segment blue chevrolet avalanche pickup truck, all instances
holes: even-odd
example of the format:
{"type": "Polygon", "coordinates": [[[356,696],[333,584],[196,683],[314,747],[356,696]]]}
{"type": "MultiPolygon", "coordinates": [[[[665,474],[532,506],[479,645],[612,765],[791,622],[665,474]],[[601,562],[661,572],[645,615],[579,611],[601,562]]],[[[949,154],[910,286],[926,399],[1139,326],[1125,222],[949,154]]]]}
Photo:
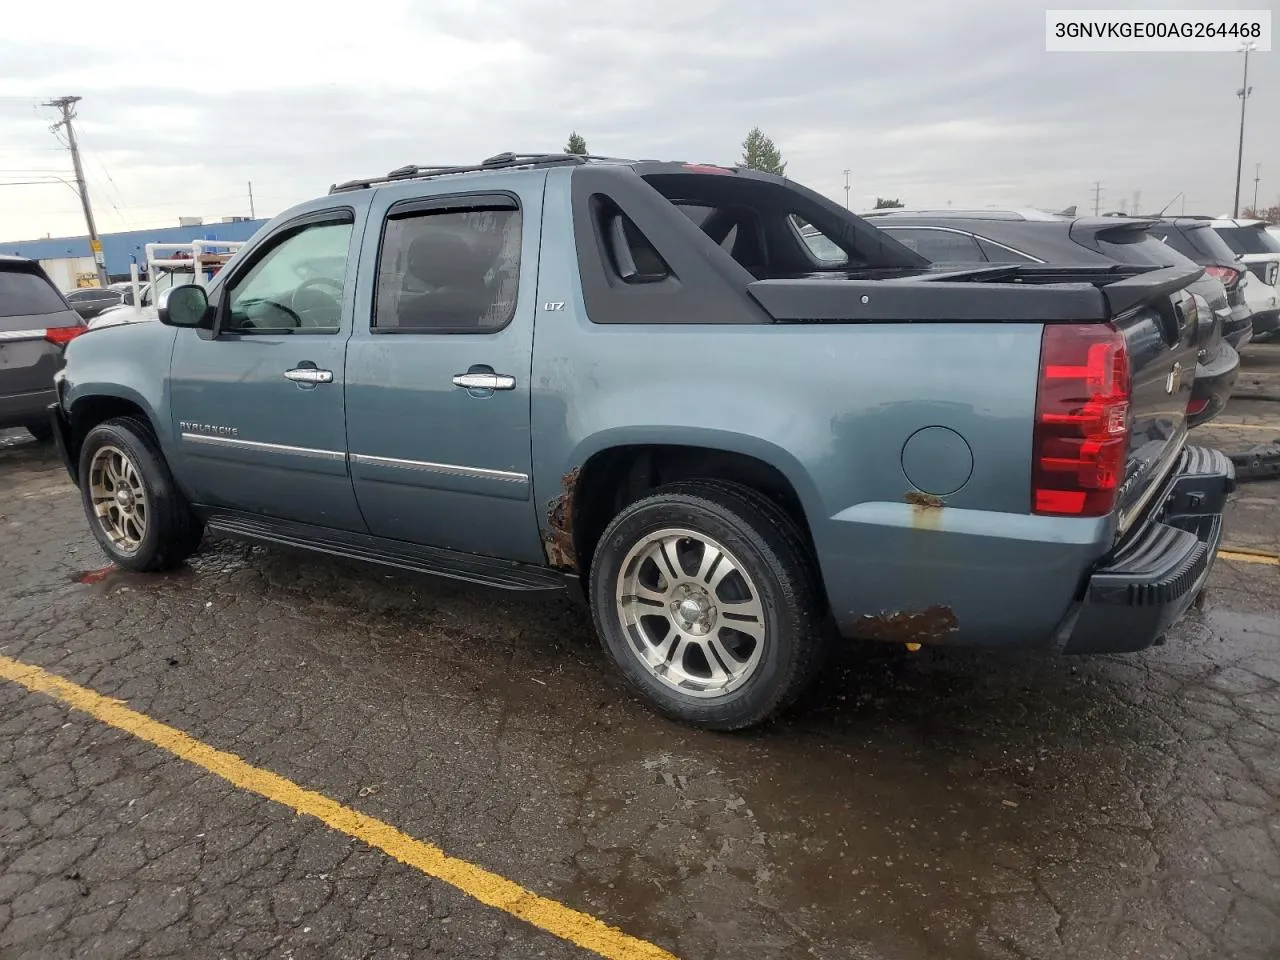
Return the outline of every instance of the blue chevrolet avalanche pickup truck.
{"type": "Polygon", "coordinates": [[[519,590],[582,588],[604,648],[624,678],[660,711],[690,724],[728,730],[758,723],[800,695],[837,637],[913,644],[1053,647],[1069,653],[1136,651],[1157,642],[1198,596],[1213,563],[1233,467],[1220,452],[1186,445],[1185,415],[1196,363],[1198,311],[1185,289],[1202,270],[1008,265],[947,272],[816,192],[781,177],[711,165],[507,153],[471,167],[410,167],[339,186],[267,223],[208,286],[175,287],[155,321],[102,326],[71,341],[50,416],[95,537],[115,564],[138,571],[180,565],[210,531],[519,590]]]}

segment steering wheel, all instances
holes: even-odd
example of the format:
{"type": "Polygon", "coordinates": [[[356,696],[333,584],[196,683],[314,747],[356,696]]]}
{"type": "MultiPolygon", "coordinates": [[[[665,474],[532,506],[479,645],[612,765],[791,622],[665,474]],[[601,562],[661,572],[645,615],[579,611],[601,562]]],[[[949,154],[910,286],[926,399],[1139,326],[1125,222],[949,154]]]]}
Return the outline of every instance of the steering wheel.
{"type": "Polygon", "coordinates": [[[298,317],[298,325],[303,326],[303,316],[313,321],[313,325],[325,325],[336,320],[339,314],[343,289],[340,281],[326,277],[316,277],[303,281],[294,291],[291,298],[293,309],[298,317]]]}

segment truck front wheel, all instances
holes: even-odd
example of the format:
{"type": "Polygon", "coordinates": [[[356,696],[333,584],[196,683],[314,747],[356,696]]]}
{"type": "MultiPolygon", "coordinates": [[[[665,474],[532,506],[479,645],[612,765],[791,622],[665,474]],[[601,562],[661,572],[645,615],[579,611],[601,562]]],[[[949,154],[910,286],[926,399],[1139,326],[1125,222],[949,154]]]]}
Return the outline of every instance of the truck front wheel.
{"type": "Polygon", "coordinates": [[[100,423],[87,433],[80,452],[79,472],[82,501],[92,533],[108,557],[117,565],[130,570],[146,572],[170,569],[182,563],[198,547],[204,528],[177,487],[157,443],[147,425],[131,418],[117,418],[100,423]]]}
{"type": "Polygon", "coordinates": [[[789,519],[750,491],[727,484],[693,481],[669,485],[623,509],[609,524],[598,543],[592,564],[589,588],[594,621],[604,647],[627,681],[661,712],[685,723],[717,730],[734,730],[757,724],[792,702],[812,679],[829,639],[802,537],[789,519]]]}

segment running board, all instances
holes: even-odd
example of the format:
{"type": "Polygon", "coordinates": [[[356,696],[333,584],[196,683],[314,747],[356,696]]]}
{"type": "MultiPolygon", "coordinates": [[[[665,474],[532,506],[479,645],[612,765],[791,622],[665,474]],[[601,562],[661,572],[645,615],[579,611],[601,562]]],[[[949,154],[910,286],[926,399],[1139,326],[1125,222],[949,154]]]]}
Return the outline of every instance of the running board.
{"type": "Polygon", "coordinates": [[[562,590],[570,586],[571,576],[544,567],[482,556],[294,522],[267,519],[208,508],[196,507],[211,531],[235,538],[296,548],[417,573],[439,576],[514,591],[547,591],[562,590]]]}

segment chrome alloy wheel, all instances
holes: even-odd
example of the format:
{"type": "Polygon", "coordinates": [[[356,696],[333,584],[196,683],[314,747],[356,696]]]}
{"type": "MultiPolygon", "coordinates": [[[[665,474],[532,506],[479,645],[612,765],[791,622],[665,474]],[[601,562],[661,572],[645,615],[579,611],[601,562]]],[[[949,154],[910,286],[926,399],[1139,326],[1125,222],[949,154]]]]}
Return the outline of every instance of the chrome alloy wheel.
{"type": "Polygon", "coordinates": [[[124,452],[116,446],[105,445],[95,452],[90,463],[88,480],[91,504],[98,523],[115,548],[124,554],[133,554],[139,549],[146,533],[148,510],[146,491],[138,468],[124,452]]]}
{"type": "Polygon", "coordinates": [[[764,613],[759,591],[735,555],[707,535],[684,529],[666,529],[647,535],[630,550],[620,568],[616,589],[616,608],[633,654],[655,678],[678,692],[698,698],[722,697],[741,687],[754,675],[761,661],[766,635],[764,613]]]}

